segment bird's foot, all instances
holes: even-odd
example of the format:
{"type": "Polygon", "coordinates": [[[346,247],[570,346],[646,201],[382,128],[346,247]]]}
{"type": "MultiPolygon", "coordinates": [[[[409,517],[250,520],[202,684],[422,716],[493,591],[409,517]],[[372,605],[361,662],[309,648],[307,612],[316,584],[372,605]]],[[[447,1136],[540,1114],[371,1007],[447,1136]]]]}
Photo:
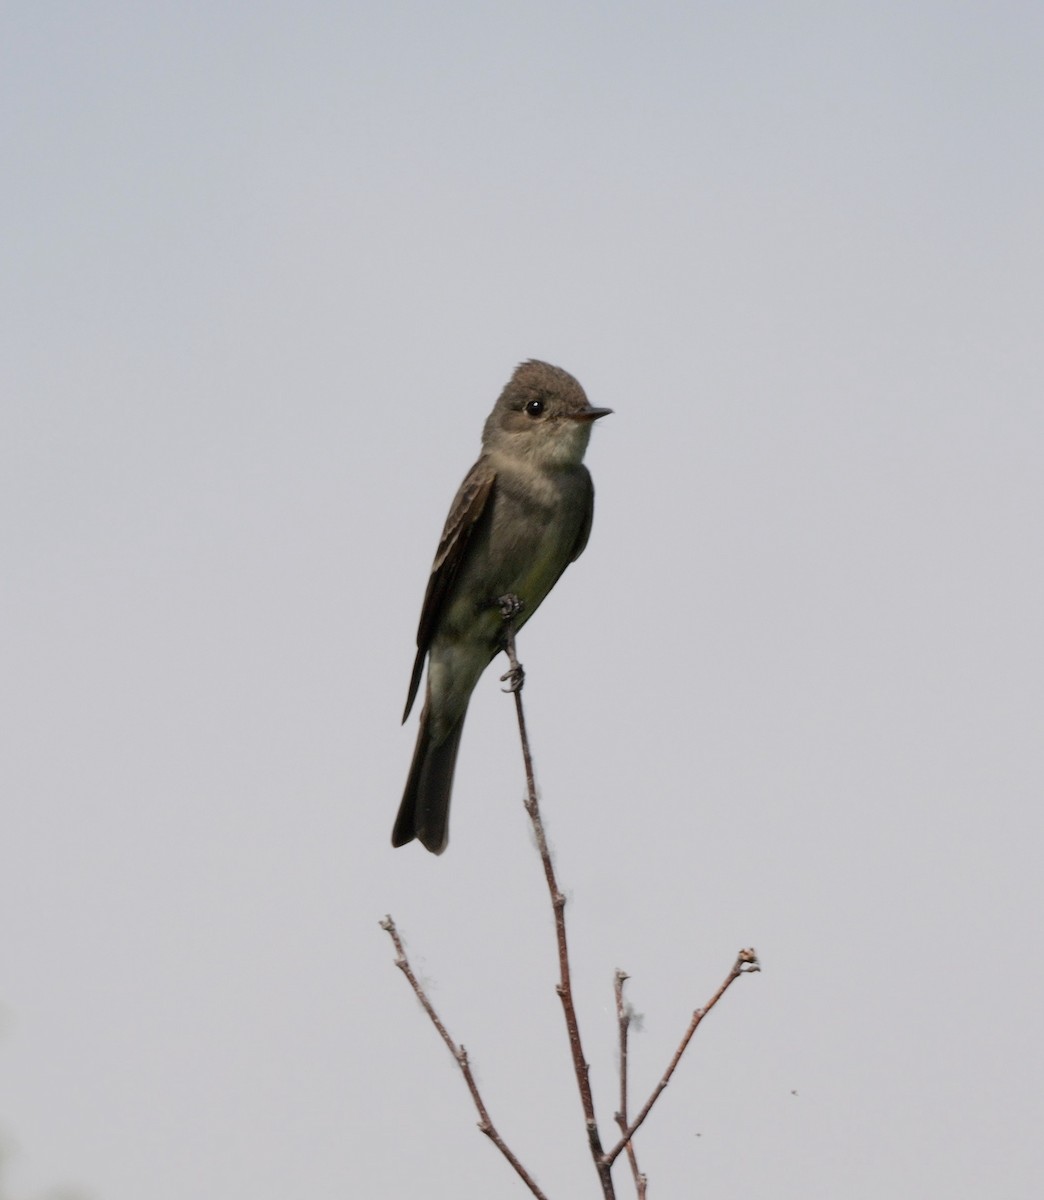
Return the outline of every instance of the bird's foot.
{"type": "Polygon", "coordinates": [[[505,682],[509,685],[502,690],[509,693],[520,691],[524,683],[525,675],[523,667],[518,661],[515,650],[515,639],[514,620],[524,608],[524,603],[517,595],[509,594],[499,598],[498,603],[505,628],[504,649],[509,661],[509,670],[501,678],[501,682],[505,682]]]}
{"type": "MultiPolygon", "coordinates": [[[[525,679],[525,674],[524,669],[521,664],[514,660],[508,671],[500,677],[500,682],[507,682],[508,686],[501,690],[506,693],[511,693],[520,691],[523,686],[525,679]]],[[[509,661],[511,657],[509,654],[509,661]]]]}
{"type": "Polygon", "coordinates": [[[523,600],[515,594],[506,594],[498,598],[497,603],[499,607],[502,619],[506,621],[511,621],[523,611],[525,605],[523,600]]]}

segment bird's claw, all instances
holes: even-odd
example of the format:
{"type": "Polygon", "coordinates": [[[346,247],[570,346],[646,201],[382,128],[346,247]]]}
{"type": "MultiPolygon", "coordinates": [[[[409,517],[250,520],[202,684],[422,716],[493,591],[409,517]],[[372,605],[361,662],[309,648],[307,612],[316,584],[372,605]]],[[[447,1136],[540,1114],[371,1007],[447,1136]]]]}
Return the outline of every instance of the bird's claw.
{"type": "Polygon", "coordinates": [[[497,599],[501,616],[506,625],[502,647],[508,658],[510,666],[508,672],[501,676],[501,682],[508,682],[508,687],[502,690],[508,693],[516,693],[521,690],[525,677],[524,671],[515,654],[515,631],[514,620],[523,611],[524,603],[517,595],[507,594],[497,599]]]}
{"type": "Polygon", "coordinates": [[[507,682],[508,686],[501,690],[506,693],[512,693],[520,691],[525,681],[525,673],[521,664],[515,663],[505,674],[500,677],[500,682],[507,682]]]}
{"type": "Polygon", "coordinates": [[[503,620],[508,621],[512,620],[520,614],[524,607],[524,601],[516,595],[512,594],[507,594],[498,598],[497,603],[499,607],[501,616],[503,620]]]}

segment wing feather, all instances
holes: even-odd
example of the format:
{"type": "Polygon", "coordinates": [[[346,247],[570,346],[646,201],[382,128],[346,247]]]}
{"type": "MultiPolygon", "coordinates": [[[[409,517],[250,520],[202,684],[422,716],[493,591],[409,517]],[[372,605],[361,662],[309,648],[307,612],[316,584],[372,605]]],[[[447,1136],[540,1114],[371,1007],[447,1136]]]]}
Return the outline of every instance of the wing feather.
{"type": "Polygon", "coordinates": [[[402,722],[408,718],[420,684],[425,659],[436,631],[443,608],[452,590],[454,581],[466,557],[471,537],[488,506],[495,482],[495,472],[487,459],[480,458],[466,476],[452,504],[435,557],[422,607],[417,636],[417,652],[402,722]]]}
{"type": "Polygon", "coordinates": [[[571,562],[576,561],[583,552],[588,542],[592,527],[593,517],[594,495],[593,482],[589,472],[583,468],[585,482],[584,517],[576,538],[569,560],[571,562]]]}

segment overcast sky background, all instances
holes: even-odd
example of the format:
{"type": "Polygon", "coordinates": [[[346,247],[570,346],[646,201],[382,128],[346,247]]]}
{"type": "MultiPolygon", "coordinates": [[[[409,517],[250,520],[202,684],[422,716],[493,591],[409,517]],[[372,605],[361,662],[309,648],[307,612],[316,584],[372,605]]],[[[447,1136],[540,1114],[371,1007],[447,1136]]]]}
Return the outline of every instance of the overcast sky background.
{"type": "Polygon", "coordinates": [[[561,1024],[549,906],[522,808],[523,778],[511,703],[490,671],[477,688],[461,753],[447,854],[388,844],[416,730],[399,727],[421,598],[443,518],[499,389],[523,357],[562,364],[614,415],[596,427],[588,457],[598,492],[592,541],[520,640],[533,748],[570,919],[578,1005],[605,1139],[616,1103],[612,972],[621,966],[645,1025],[632,1046],[635,1104],[650,1090],[688,1021],[749,944],[764,961],[708,1018],[637,1144],[653,1197],[1032,1196],[1044,1174],[1042,879],[1044,308],[1044,8],[1034,3],[353,4],[111,3],[6,4],[2,19],[0,594],[0,1139],[3,1200],[138,1200],[524,1196],[525,1191],[483,1136],[455,1066],[408,990],[377,920],[392,912],[451,1032],[467,1045],[494,1120],[553,1200],[597,1195],[561,1024]]]}

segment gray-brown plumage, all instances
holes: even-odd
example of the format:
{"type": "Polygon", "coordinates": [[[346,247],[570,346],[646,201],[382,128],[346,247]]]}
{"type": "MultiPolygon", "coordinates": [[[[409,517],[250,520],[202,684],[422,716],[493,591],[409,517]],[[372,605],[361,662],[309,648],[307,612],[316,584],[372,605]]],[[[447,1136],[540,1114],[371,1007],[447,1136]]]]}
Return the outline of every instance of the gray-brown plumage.
{"type": "Polygon", "coordinates": [[[514,624],[517,629],[534,613],[569,563],[582,553],[591,530],[594,485],[582,461],[593,421],[612,410],[592,407],[579,383],[564,370],[533,359],[519,366],[499,397],[484,427],[481,455],[461,485],[448,516],[432,568],[419,623],[416,655],[403,721],[410,714],[428,658],[426,696],[413,760],[391,839],[395,847],[416,838],[436,855],[445,850],[453,775],[468,703],[480,675],[504,645],[504,624],[498,601],[506,595],[517,596],[524,605],[514,624]]]}

